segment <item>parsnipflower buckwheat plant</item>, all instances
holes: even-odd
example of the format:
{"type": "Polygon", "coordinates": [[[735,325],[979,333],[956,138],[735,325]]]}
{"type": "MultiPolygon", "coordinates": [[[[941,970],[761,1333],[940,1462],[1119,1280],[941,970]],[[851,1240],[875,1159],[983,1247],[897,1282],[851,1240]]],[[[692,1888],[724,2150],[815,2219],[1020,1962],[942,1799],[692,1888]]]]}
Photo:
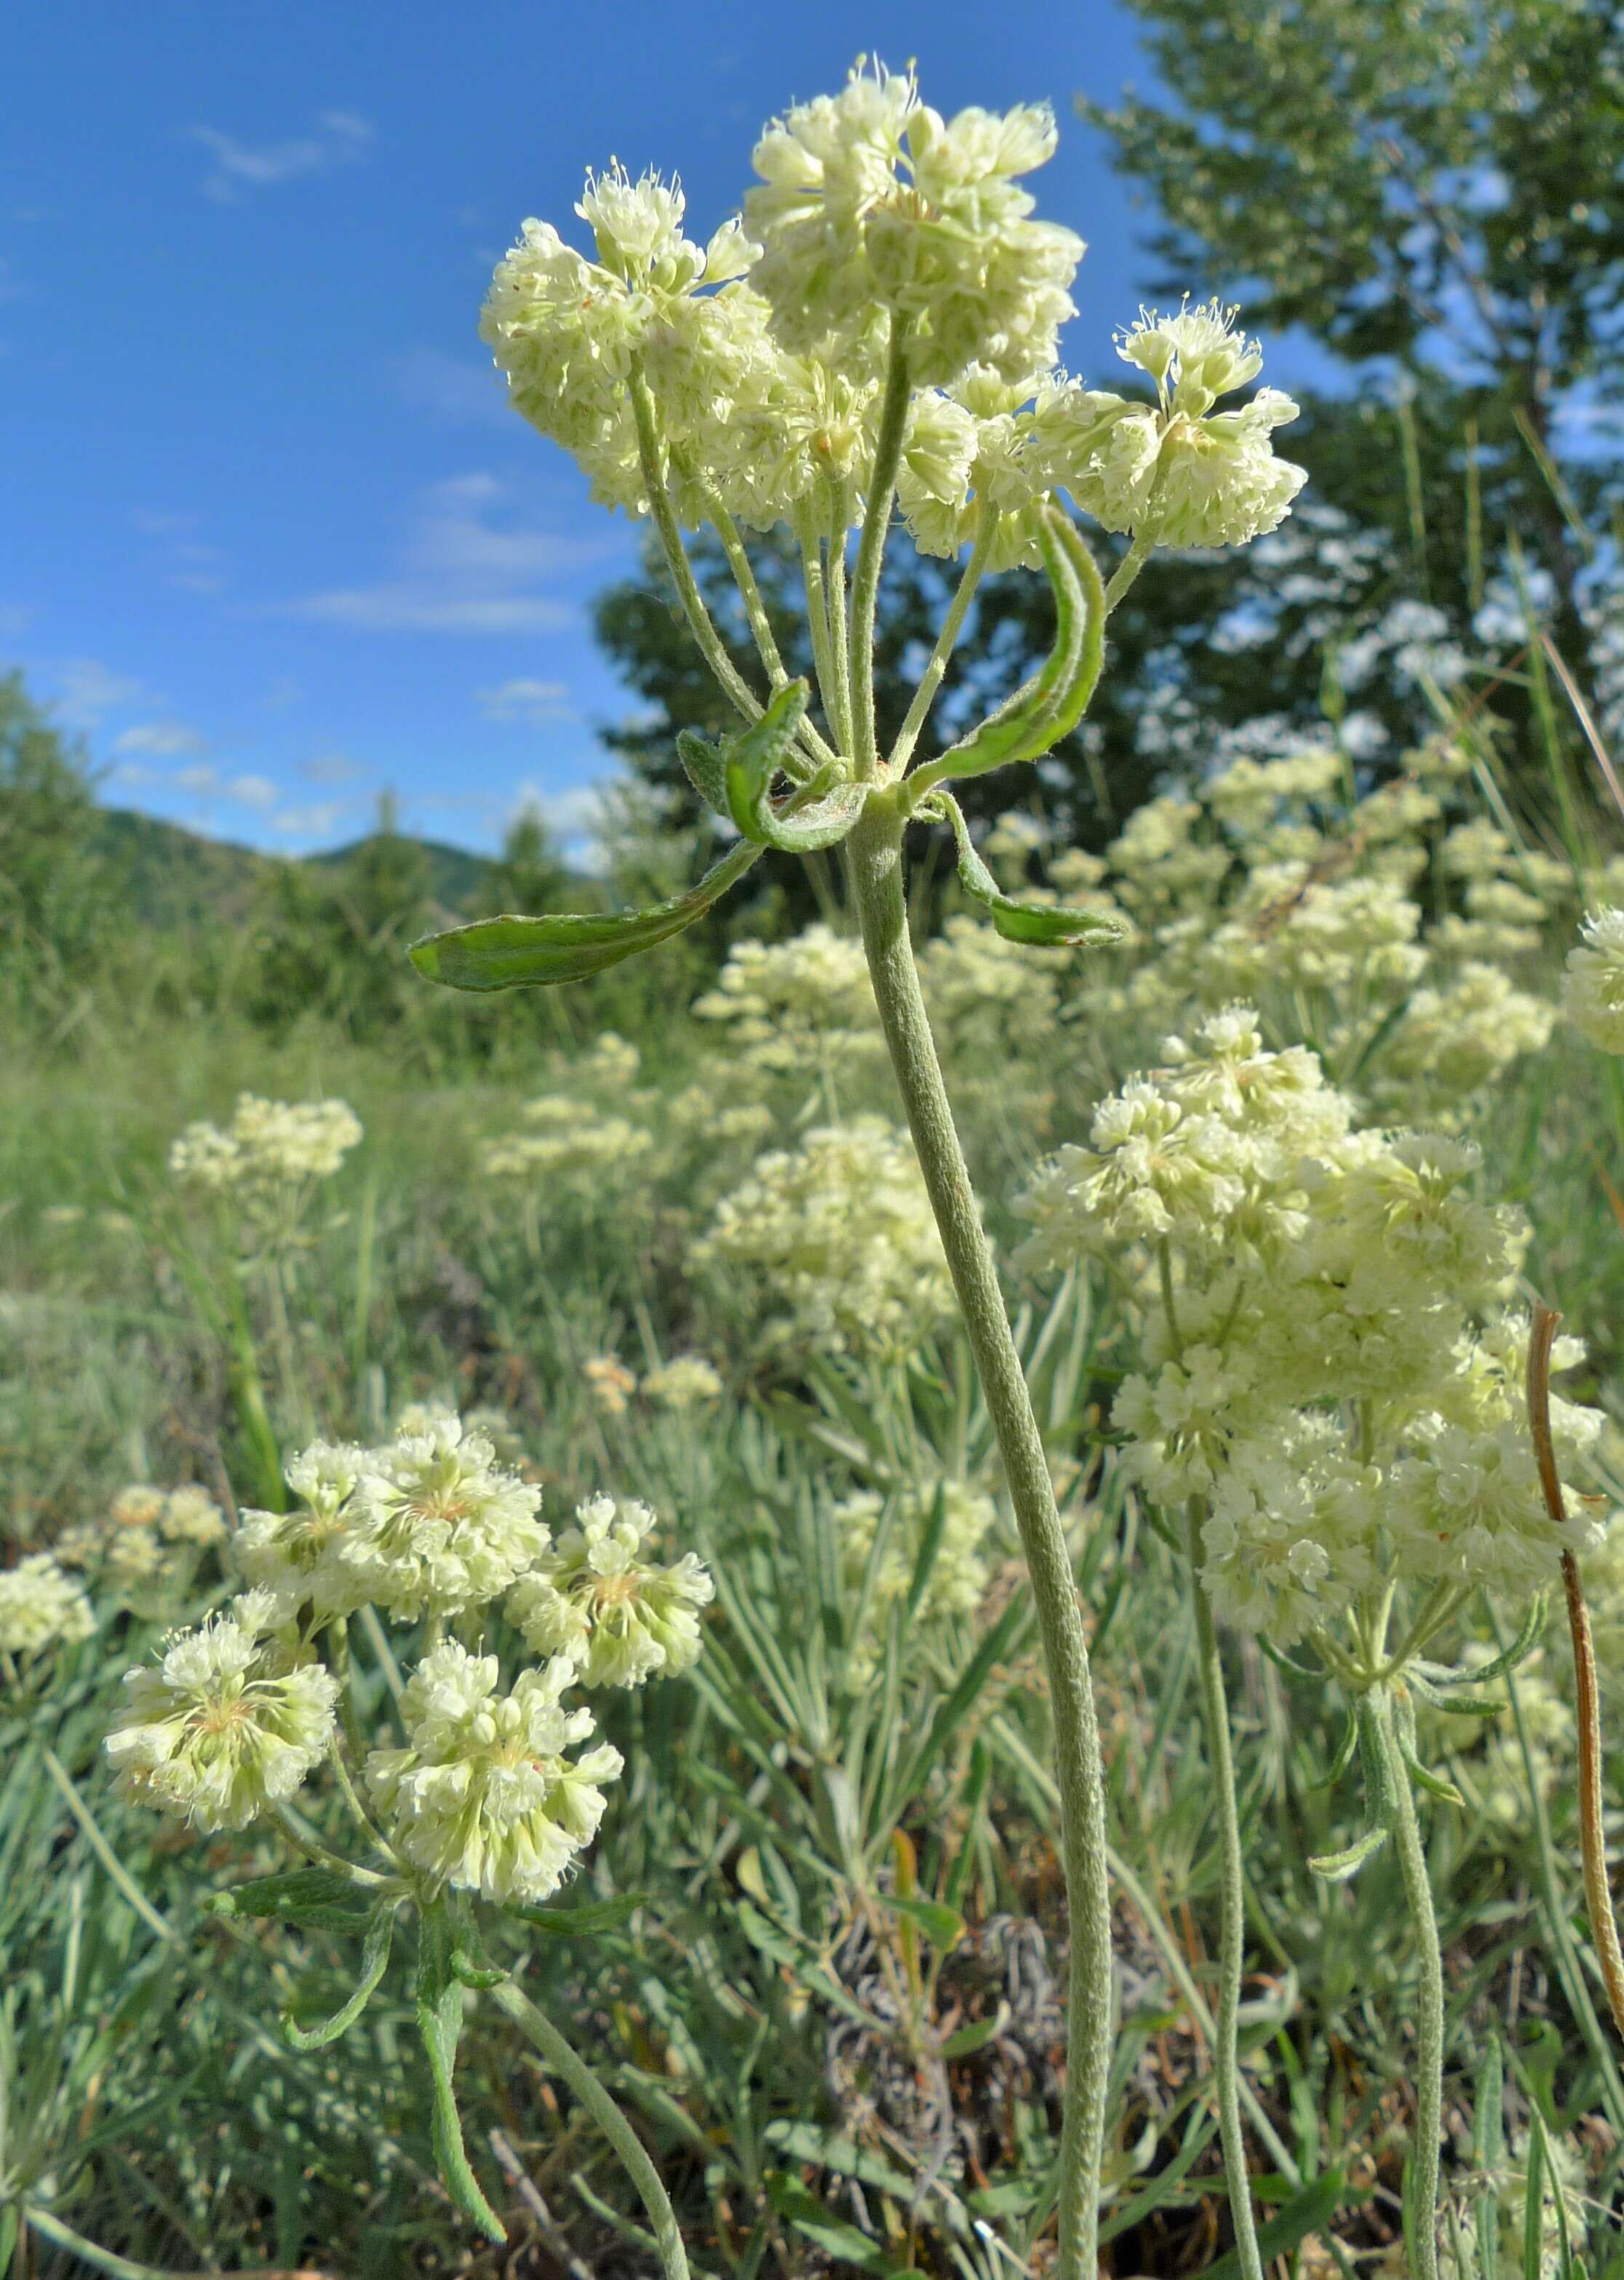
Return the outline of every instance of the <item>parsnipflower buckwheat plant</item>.
{"type": "MultiPolygon", "coordinates": [[[[572,1931],[571,1911],[545,1909],[593,1842],[623,1767],[620,1751],[598,1737],[588,1693],[682,1674],[697,1661],[712,1579],[691,1552],[667,1564],[654,1551],[657,1516],[645,1506],[596,1496],[556,1536],[540,1517],[541,1493],[452,1412],[425,1406],[375,1448],[315,1443],[287,1467],[288,1509],[245,1512],[230,1551],[244,1590],[127,1673],[127,1706],[105,1745],[121,1794],[204,1833],[260,1831],[303,1865],[251,1876],[215,1896],[215,1912],[242,1921],[268,1917],[353,1934],[360,1944],[354,1994],[324,2023],[283,2022],[296,2048],[317,2049],[353,2026],[384,1976],[399,1922],[410,1911],[417,1921],[416,1999],[442,2175],[456,2205],[494,2240],[505,2236],[466,2156],[452,2071],[467,1991],[490,1991],[593,2113],[633,2173],[673,2270],[683,2269],[673,2216],[637,2139],[589,2072],[500,1960],[505,1922],[572,1931]],[[356,1622],[375,1648],[369,1668],[350,1651],[356,1622]]],[[[0,1579],[0,1658],[87,1635],[92,1620],[86,1596],[52,1560],[40,1558],[0,1579]]]]}
{"type": "MultiPolygon", "coordinates": [[[[769,848],[805,855],[840,847],[875,1000],[945,1260],[1001,1451],[1038,1612],[1053,1721],[1073,1958],[1058,2232],[1059,2280],[1094,2272],[1112,1996],[1103,1784],[1085,1631],[1044,1452],[943,1079],[905,921],[902,846],[912,820],[951,829],[964,893],[1006,941],[1043,947],[1109,944],[1128,931],[1120,914],[1006,895],[977,851],[951,785],[1042,757],[1082,718],[1100,673],[1108,614],[1158,545],[1232,547],[1276,527],[1305,477],[1272,444],[1297,407],[1273,389],[1240,402],[1262,358],[1218,304],[1134,323],[1117,348],[1145,388],[1135,396],[1086,389],[1056,362],[1083,244],[1069,229],[1039,219],[1026,180],[1053,154],[1056,126],[1046,105],[943,116],[924,103],[913,76],[860,64],[839,93],[794,106],[760,136],[743,208],[702,243],[684,235],[685,202],[676,184],[612,168],[589,179],[576,212],[592,235],[589,253],[535,220],[496,272],[481,327],[520,414],[577,459],[600,502],[652,522],[691,634],[741,725],[717,746],[685,732],[678,752],[698,796],[736,842],[692,890],[639,913],[501,917],[429,938],[412,955],[429,978],[476,991],[569,981],[655,946],[697,920],[769,848]],[[1005,705],[939,755],[915,766],[916,748],[983,573],[1019,565],[1044,574],[1057,621],[1051,655],[1005,705]],[[874,622],[882,555],[897,512],[918,548],[965,561],[958,586],[895,740],[881,751],[874,702],[874,622]],[[742,534],[783,529],[799,551],[816,689],[787,674],[742,534]],[[705,606],[682,534],[713,529],[737,582],[759,670],[742,674],[705,606]],[[1107,586],[1066,499],[1128,543],[1107,586]]],[[[894,1176],[889,1133],[850,1130],[851,1245],[894,1176]]],[[[782,1230],[774,1256],[794,1290],[798,1229],[764,1193],[758,1216],[782,1230]]],[[[747,1249],[752,1236],[724,1203],[712,1242],[747,1249]]]]}

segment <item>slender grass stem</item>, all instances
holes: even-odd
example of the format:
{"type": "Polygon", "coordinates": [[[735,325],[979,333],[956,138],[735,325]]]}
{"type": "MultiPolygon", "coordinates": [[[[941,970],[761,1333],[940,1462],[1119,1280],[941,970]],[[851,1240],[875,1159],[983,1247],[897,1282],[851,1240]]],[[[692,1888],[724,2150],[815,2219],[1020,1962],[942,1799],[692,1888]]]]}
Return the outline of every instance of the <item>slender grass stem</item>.
{"type": "Polygon", "coordinates": [[[902,878],[902,825],[894,794],[874,795],[846,843],[851,882],[876,1002],[1004,1464],[1037,1610],[1053,1722],[1060,1806],[1060,1843],[1071,1930],[1066,2094],[1061,2131],[1058,2280],[1095,2280],[1099,2190],[1112,1998],[1112,1980],[1103,1771],[1085,1630],[1046,1458],[936,1055],[908,931],[902,878]]]}
{"type": "Polygon", "coordinates": [[[849,676],[856,770],[859,780],[874,778],[879,767],[874,679],[874,631],[879,581],[896,481],[905,432],[909,395],[905,321],[894,316],[883,400],[850,597],[849,676]]]}
{"type": "Polygon", "coordinates": [[[649,2215],[666,2280],[689,2280],[689,2265],[675,2214],[654,2164],[637,2135],[599,2081],[553,2024],[512,1980],[505,1980],[493,1991],[494,1999],[535,2045],[548,2067],[563,2079],[614,2147],[649,2215]]]}
{"type": "Polygon", "coordinates": [[[894,777],[901,774],[907,766],[936,696],[970,605],[989,559],[999,512],[989,505],[981,510],[974,546],[928,661],[888,759],[888,773],[894,777]]]}
{"type": "Polygon", "coordinates": [[[1373,1691],[1374,1725],[1384,1757],[1393,1809],[1392,1832],[1416,1941],[1420,1983],[1416,2014],[1418,2049],[1415,2084],[1417,2108],[1405,2197],[1406,2245],[1412,2280],[1438,2280],[1437,2217],[1442,2124],[1444,2001],[1442,1957],[1428,1864],[1409,1772],[1394,1735],[1394,1699],[1384,1689],[1373,1691]]]}
{"type": "Polygon", "coordinates": [[[1241,1994],[1244,1922],[1244,1891],[1241,1837],[1223,1672],[1211,1603],[1201,1579],[1201,1501],[1190,1499],[1187,1524],[1200,1688],[1220,1847],[1220,1975],[1214,2040],[1213,2075],[1228,2193],[1235,2232],[1235,2253],[1243,2280],[1263,2280],[1239,2102],[1238,2017],[1241,1994]]]}

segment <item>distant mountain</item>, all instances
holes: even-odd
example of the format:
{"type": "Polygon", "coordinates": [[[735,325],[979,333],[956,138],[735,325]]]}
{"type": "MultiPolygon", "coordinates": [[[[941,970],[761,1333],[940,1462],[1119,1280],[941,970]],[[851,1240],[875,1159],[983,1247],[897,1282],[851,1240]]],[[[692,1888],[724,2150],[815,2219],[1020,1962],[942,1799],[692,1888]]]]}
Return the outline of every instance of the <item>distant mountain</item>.
{"type": "MultiPolygon", "coordinates": [[[[272,856],[227,842],[211,839],[169,822],[135,812],[110,808],[100,811],[98,830],[102,850],[122,868],[134,913],[141,920],[160,927],[188,924],[212,916],[237,921],[247,915],[258,894],[281,863],[303,860],[327,870],[344,865],[370,843],[368,837],[303,859],[272,856]]],[[[467,914],[476,907],[480,888],[494,867],[487,858],[437,842],[419,840],[429,864],[429,890],[433,904],[451,915],[467,914]]]]}

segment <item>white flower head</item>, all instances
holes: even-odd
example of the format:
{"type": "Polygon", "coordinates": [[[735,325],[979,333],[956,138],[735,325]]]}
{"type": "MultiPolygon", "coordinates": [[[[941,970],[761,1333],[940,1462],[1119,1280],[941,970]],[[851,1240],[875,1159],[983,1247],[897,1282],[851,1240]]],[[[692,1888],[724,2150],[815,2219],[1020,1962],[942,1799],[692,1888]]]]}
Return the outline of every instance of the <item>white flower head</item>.
{"type": "Polygon", "coordinates": [[[719,1399],[723,1390],[723,1380],[714,1366],[701,1355],[679,1354],[646,1374],[642,1384],[644,1396],[660,1406],[680,1413],[719,1399]]]}
{"type": "Polygon", "coordinates": [[[713,1597],[713,1579],[692,1552],[673,1565],[659,1565],[643,1557],[643,1546],[657,1521],[647,1505],[599,1495],[578,1506],[574,1527],[563,1531],[508,1595],[507,1613],[535,1652],[571,1657],[584,1686],[634,1687],[658,1675],[676,1675],[697,1662],[702,1644],[697,1611],[713,1597]]]}
{"type": "Polygon", "coordinates": [[[335,1729],[337,1682],[321,1665],[296,1658],[266,1636],[277,1621],[277,1603],[270,1593],[250,1591],[196,1629],[171,1637],[155,1666],[139,1666],[127,1675],[129,1705],[104,1745],[121,1794],[210,1830],[245,1828],[270,1806],[289,1800],[322,1756],[335,1729]]]}
{"type": "Polygon", "coordinates": [[[566,1752],[591,1736],[595,1724],[589,1709],[565,1712],[559,1699],[577,1674],[567,1656],[521,1673],[510,1693],[499,1693],[496,1657],[477,1657],[452,1640],[426,1654],[407,1685],[400,1704],[408,1737],[405,1748],[373,1751],[366,1762],[366,1780],[383,1814],[392,1840],[407,1860],[437,1883],[474,1891],[495,1903],[543,1901],[555,1889],[596,1833],[606,1805],[602,1787],[622,1769],[620,1752],[604,1744],[572,1760],[566,1752]]]}
{"type": "Polygon", "coordinates": [[[35,1553],[26,1556],[10,1568],[0,1570],[0,1651],[13,1655],[36,1655],[57,1645],[73,1643],[89,1637],[96,1627],[90,1604],[80,1584],[48,1553],[35,1553]]]}
{"type": "Polygon", "coordinates": [[[285,1619],[307,1607],[315,1625],[355,1611],[370,1597],[366,1568],[348,1555],[358,1521],[354,1495],[369,1458],[359,1447],[318,1441],[303,1451],[287,1467],[287,1477],[296,1500],[291,1509],[280,1513],[251,1508],[244,1511],[231,1553],[247,1583],[273,1594],[285,1619]]]}
{"type": "Polygon", "coordinates": [[[491,1443],[450,1415],[431,1420],[424,1433],[399,1435],[392,1444],[367,1456],[355,1490],[353,1526],[347,1531],[339,1556],[352,1566],[362,1595],[400,1620],[427,1614],[450,1615],[499,1597],[546,1546],[547,1531],[537,1517],[542,1491],[496,1462],[491,1443]]]}
{"type": "Polygon", "coordinates": [[[1589,915],[1582,927],[1583,942],[1567,954],[1562,988],[1562,1012],[1592,1047],[1612,1054],[1624,1053],[1624,911],[1605,906],[1589,915]]]}

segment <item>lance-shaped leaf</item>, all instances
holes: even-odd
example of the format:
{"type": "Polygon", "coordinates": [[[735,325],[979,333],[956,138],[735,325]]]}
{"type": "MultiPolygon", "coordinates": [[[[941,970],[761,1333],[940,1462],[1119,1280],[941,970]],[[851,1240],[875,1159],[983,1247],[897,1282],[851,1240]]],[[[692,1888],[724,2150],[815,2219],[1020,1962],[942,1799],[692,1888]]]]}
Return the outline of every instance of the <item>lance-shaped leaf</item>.
{"type": "Polygon", "coordinates": [[[381,1902],[367,1920],[360,1977],[351,1996],[337,2012],[312,2029],[303,2029],[291,2014],[285,2014],[281,2021],[284,2037],[293,2049],[306,2053],[319,2049],[339,2038],[359,2019],[388,1967],[397,1900],[381,1902]]]}
{"type": "Polygon", "coordinates": [[[805,681],[796,681],[779,691],[758,721],[725,743],[720,754],[727,813],[747,842],[801,854],[830,846],[844,837],[863,809],[867,788],[823,772],[812,784],[796,789],[781,805],[774,806],[771,796],[773,782],[783,766],[805,713],[809,693],[805,681]]]}
{"type": "Polygon", "coordinates": [[[676,741],[678,758],[693,789],[714,813],[726,819],[729,815],[727,796],[727,763],[725,745],[713,745],[692,729],[680,730],[676,741]]]}
{"type": "Polygon", "coordinates": [[[935,783],[980,774],[1014,762],[1038,759],[1079,723],[1090,700],[1102,669],[1105,612],[1104,588],[1091,554],[1069,517],[1052,506],[1041,521],[1040,543],[1055,601],[1057,621],[1054,646],[1039,672],[974,731],[920,771],[912,780],[921,794],[935,783]]]}
{"type": "Polygon", "coordinates": [[[685,894],[640,911],[500,917],[475,921],[421,940],[410,950],[413,964],[427,978],[458,989],[480,991],[565,982],[586,978],[672,938],[701,918],[758,859],[760,848],[748,843],[732,851],[685,894]]]}
{"type": "Polygon", "coordinates": [[[486,2199],[468,2163],[453,2088],[454,2064],[461,2027],[464,1989],[452,1967],[456,1936],[444,1899],[427,1901],[419,1915],[419,1958],[416,1988],[418,2023],[428,2063],[432,2097],[433,2141],[441,2176],[454,2203],[494,2242],[505,2242],[506,2231],[486,2199]]]}
{"type": "Polygon", "coordinates": [[[342,1931],[359,1931],[366,1922],[374,1896],[371,1884],[350,1880],[318,1866],[257,1878],[214,1895],[207,1904],[208,1912],[219,1916],[275,1917],[301,1925],[342,1931]]]}
{"type": "Polygon", "coordinates": [[[1310,1858],[1307,1864],[1312,1874],[1327,1882],[1343,1882],[1351,1878],[1367,1860],[1386,1843],[1389,1833],[1386,1827],[1378,1826],[1366,1830],[1355,1843],[1337,1852],[1310,1858]]]}
{"type": "Polygon", "coordinates": [[[1008,940],[1043,947],[1102,947],[1124,941],[1132,931],[1128,920],[1120,915],[1021,901],[1004,894],[973,843],[963,813],[951,795],[941,791],[932,794],[917,813],[951,822],[957,843],[958,879],[965,891],[989,912],[997,932],[1008,940]]]}

